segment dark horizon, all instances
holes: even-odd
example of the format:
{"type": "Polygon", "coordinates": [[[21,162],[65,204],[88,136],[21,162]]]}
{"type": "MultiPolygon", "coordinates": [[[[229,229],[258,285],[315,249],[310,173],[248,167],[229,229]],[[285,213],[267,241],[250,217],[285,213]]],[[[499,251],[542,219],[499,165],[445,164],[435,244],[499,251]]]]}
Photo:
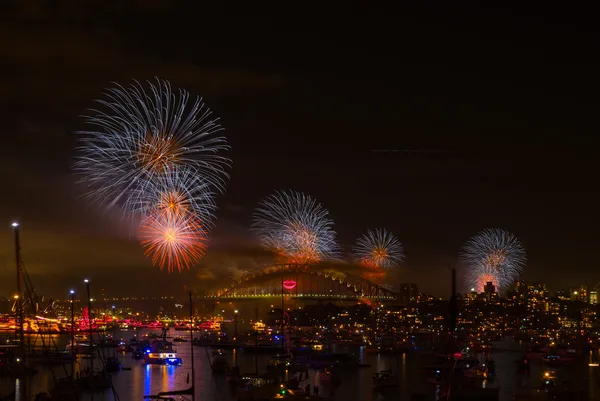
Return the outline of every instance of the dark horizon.
{"type": "Polygon", "coordinates": [[[248,230],[251,214],[258,201],[274,191],[288,188],[313,194],[332,215],[342,248],[349,252],[357,238],[368,229],[387,228],[403,242],[407,257],[397,281],[417,283],[423,292],[446,297],[449,291],[447,265],[457,263],[458,252],[467,239],[486,228],[506,228],[518,237],[527,251],[526,282],[545,282],[553,289],[600,282],[595,266],[599,257],[598,211],[597,100],[593,97],[600,87],[597,26],[582,10],[477,7],[447,8],[407,6],[397,10],[347,10],[348,17],[307,23],[280,18],[238,16],[201,18],[176,2],[158,2],[143,7],[127,2],[120,10],[99,2],[80,10],[68,2],[3,5],[0,48],[4,133],[0,138],[0,176],[4,185],[0,214],[0,293],[8,295],[14,290],[14,252],[10,222],[20,220],[24,263],[40,293],[58,296],[88,277],[117,295],[125,295],[131,277],[139,278],[148,292],[164,290],[176,295],[190,281],[202,287],[262,263],[259,246],[248,230]],[[202,97],[225,127],[233,166],[226,193],[218,198],[219,213],[207,256],[195,270],[168,275],[152,265],[119,215],[100,211],[86,202],[72,172],[75,141],[73,132],[82,128],[81,116],[113,81],[123,84],[157,78],[170,79],[172,86],[202,97]]]}

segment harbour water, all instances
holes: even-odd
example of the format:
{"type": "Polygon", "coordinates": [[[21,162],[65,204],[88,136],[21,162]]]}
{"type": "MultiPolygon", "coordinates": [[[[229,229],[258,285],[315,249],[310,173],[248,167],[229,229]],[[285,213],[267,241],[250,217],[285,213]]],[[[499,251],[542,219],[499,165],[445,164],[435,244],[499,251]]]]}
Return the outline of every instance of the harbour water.
{"type": "MultiPolygon", "coordinates": [[[[342,369],[339,373],[340,384],[335,386],[328,383],[321,383],[317,370],[309,370],[309,382],[311,386],[317,385],[321,396],[341,401],[410,400],[413,395],[422,395],[427,400],[435,400],[436,386],[428,382],[432,374],[421,369],[423,365],[434,363],[436,358],[435,351],[417,351],[406,354],[390,355],[367,354],[364,347],[335,349],[336,352],[351,352],[370,367],[342,369]],[[390,369],[398,375],[398,387],[381,392],[373,392],[372,374],[385,369],[390,369]]],[[[143,361],[134,360],[130,354],[116,354],[123,366],[132,368],[111,375],[119,401],[141,401],[145,395],[156,394],[162,391],[188,389],[191,366],[190,342],[176,343],[178,355],[183,359],[183,366],[146,365],[143,361]]],[[[501,401],[514,400],[514,394],[526,388],[539,387],[545,367],[539,360],[533,362],[528,375],[518,373],[515,362],[522,356],[517,344],[507,340],[501,350],[493,353],[497,374],[496,380],[482,382],[483,387],[498,387],[501,401]]],[[[197,400],[236,401],[237,397],[227,384],[224,376],[216,376],[212,374],[209,360],[212,356],[212,350],[194,346],[196,376],[195,380],[197,400]]],[[[570,382],[573,387],[583,389],[588,395],[588,399],[600,399],[597,367],[588,367],[589,357],[584,360],[561,368],[556,368],[557,374],[562,380],[570,382]]],[[[70,372],[70,365],[49,367],[40,366],[31,380],[29,392],[34,395],[38,392],[47,392],[53,387],[55,378],[65,377],[66,372],[70,372]]],[[[254,373],[257,365],[261,373],[269,362],[271,355],[252,355],[243,351],[225,350],[231,366],[236,356],[241,373],[254,373]]],[[[15,390],[22,391],[22,384],[14,379],[0,378],[0,399],[15,390]]],[[[110,401],[115,400],[111,390],[102,393],[84,394],[78,400],[110,401]]],[[[115,338],[131,339],[134,334],[141,335],[143,331],[119,331],[114,333],[115,338]]],[[[90,360],[78,359],[75,370],[82,370],[89,366],[90,360]]],[[[55,336],[57,345],[63,349],[68,340],[68,336],[55,336]]]]}

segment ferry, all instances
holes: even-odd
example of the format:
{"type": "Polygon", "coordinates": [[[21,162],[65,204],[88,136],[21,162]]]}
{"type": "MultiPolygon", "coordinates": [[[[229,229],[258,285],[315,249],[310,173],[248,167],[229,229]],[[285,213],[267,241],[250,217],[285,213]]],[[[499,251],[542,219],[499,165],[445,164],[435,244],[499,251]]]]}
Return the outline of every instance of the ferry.
{"type": "Polygon", "coordinates": [[[146,353],[144,355],[144,359],[147,364],[156,364],[165,365],[178,366],[182,365],[182,359],[178,357],[175,351],[164,346],[159,346],[161,347],[154,346],[152,350],[146,350],[146,353]]]}
{"type": "Polygon", "coordinates": [[[147,364],[155,364],[177,366],[182,365],[182,359],[178,357],[176,352],[171,342],[166,341],[166,336],[167,330],[163,329],[163,340],[156,340],[144,350],[144,359],[147,364]]]}

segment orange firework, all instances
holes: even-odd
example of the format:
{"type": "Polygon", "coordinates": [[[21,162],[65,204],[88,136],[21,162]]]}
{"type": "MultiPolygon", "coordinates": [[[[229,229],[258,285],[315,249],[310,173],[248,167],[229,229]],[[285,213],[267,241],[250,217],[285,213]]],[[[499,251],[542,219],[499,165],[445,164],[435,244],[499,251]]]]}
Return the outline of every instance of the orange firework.
{"type": "Polygon", "coordinates": [[[316,263],[322,260],[318,247],[319,243],[319,237],[311,230],[301,224],[291,224],[291,229],[288,235],[288,244],[287,249],[288,255],[293,261],[293,263],[316,263]]]}
{"type": "Polygon", "coordinates": [[[499,249],[493,251],[486,255],[483,261],[484,265],[490,268],[496,268],[506,262],[507,255],[507,251],[499,249]]]}
{"type": "Polygon", "coordinates": [[[363,275],[366,278],[373,280],[381,280],[386,277],[387,272],[400,266],[404,258],[403,246],[397,238],[391,233],[383,229],[377,229],[368,231],[358,239],[357,244],[354,249],[354,254],[360,265],[368,269],[363,275]]]}
{"type": "Polygon", "coordinates": [[[190,201],[188,197],[180,191],[174,190],[169,190],[159,194],[159,198],[157,206],[158,210],[165,212],[168,211],[172,213],[177,214],[187,213],[190,206],[190,201]]]}
{"type": "Polygon", "coordinates": [[[184,268],[188,268],[204,256],[207,245],[207,233],[201,220],[195,213],[191,212],[174,213],[167,209],[150,214],[143,223],[140,232],[141,244],[145,249],[145,255],[151,257],[154,265],[159,265],[161,269],[166,268],[170,273],[176,269],[181,272],[184,268]]]}
{"type": "Polygon", "coordinates": [[[172,136],[162,136],[152,132],[148,132],[145,136],[141,138],[138,151],[138,160],[140,167],[149,172],[155,174],[163,173],[172,169],[178,163],[178,156],[182,151],[181,146],[176,142],[172,136]]]}

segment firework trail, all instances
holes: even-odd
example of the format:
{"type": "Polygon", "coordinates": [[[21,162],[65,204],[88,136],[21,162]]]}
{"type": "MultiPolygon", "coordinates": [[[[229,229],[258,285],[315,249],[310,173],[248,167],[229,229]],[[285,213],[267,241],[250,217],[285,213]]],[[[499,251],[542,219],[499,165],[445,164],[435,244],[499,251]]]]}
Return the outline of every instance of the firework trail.
{"type": "Polygon", "coordinates": [[[84,117],[90,130],[77,133],[79,146],[74,169],[81,177],[81,181],[88,189],[87,195],[95,201],[108,207],[119,206],[128,214],[137,209],[140,195],[156,186],[154,181],[184,166],[189,169],[217,191],[224,192],[224,182],[228,177],[225,170],[229,165],[229,160],[218,153],[228,149],[225,138],[217,135],[222,128],[209,109],[204,106],[201,98],[197,98],[193,103],[189,101],[189,94],[183,89],[174,94],[168,81],[157,80],[156,85],[149,82],[147,91],[138,81],[126,88],[119,85],[106,91],[104,100],[98,100],[99,108],[91,110],[91,115],[84,117]]]}
{"type": "Polygon", "coordinates": [[[207,245],[207,233],[201,219],[192,212],[185,212],[175,213],[168,209],[149,214],[142,223],[140,231],[141,246],[145,248],[146,256],[151,257],[154,265],[159,265],[162,269],[166,267],[168,272],[172,272],[176,269],[180,272],[196,263],[204,256],[207,245]]]}
{"type": "Polygon", "coordinates": [[[370,230],[358,239],[357,244],[354,249],[355,257],[360,261],[361,265],[371,269],[379,269],[390,270],[399,266],[404,261],[404,250],[400,241],[391,233],[383,229],[377,229],[375,230],[370,230]]]}
{"type": "Polygon", "coordinates": [[[461,259],[468,269],[467,278],[467,284],[478,292],[483,291],[483,286],[488,282],[492,282],[499,292],[505,292],[518,279],[524,268],[526,261],[526,252],[516,237],[508,231],[501,229],[485,229],[467,241],[461,253],[461,259]]]}
{"type": "Polygon", "coordinates": [[[260,203],[253,216],[253,229],[259,237],[263,246],[284,257],[288,263],[315,263],[338,257],[338,248],[336,240],[336,234],[333,228],[333,223],[327,210],[323,208],[321,204],[308,195],[292,191],[278,191],[265,199],[260,203]]]}

